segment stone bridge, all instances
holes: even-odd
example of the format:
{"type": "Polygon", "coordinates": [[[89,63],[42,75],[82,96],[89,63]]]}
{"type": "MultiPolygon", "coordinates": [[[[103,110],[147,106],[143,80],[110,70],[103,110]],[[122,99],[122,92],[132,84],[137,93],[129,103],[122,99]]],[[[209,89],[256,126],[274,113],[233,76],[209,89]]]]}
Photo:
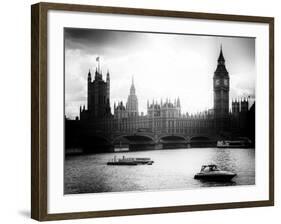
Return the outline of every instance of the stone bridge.
{"type": "Polygon", "coordinates": [[[87,136],[95,138],[99,138],[102,139],[109,144],[113,145],[117,145],[121,142],[126,142],[129,144],[163,144],[180,143],[184,144],[203,143],[213,143],[217,141],[219,137],[206,133],[202,133],[195,135],[187,135],[179,133],[163,133],[145,132],[141,132],[137,131],[133,132],[121,132],[109,133],[98,131],[92,131],[88,133],[87,132],[87,136]]]}
{"type": "Polygon", "coordinates": [[[86,125],[76,122],[68,123],[69,126],[65,129],[66,133],[67,142],[70,142],[72,145],[77,146],[81,145],[90,148],[107,148],[101,151],[111,150],[120,145],[125,145],[129,146],[130,150],[145,149],[179,148],[195,147],[199,147],[214,146],[219,137],[204,132],[195,134],[190,134],[174,132],[166,133],[168,132],[150,131],[142,131],[138,130],[132,131],[119,131],[112,129],[108,128],[104,129],[98,129],[93,126],[86,125]]]}

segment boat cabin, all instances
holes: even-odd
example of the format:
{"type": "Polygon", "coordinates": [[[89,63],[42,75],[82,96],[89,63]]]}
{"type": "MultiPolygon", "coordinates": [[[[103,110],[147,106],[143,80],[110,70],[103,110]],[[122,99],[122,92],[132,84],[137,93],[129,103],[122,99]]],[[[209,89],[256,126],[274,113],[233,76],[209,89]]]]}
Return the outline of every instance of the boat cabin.
{"type": "Polygon", "coordinates": [[[205,172],[216,171],[220,171],[220,169],[216,166],[218,165],[212,164],[210,165],[203,165],[201,168],[201,172],[205,172]]]}

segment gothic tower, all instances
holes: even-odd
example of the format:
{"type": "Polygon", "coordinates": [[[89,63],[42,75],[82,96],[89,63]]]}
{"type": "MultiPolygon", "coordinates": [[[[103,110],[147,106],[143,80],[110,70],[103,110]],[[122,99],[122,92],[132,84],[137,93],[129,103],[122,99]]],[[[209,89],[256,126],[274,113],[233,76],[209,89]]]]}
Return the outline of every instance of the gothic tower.
{"type": "Polygon", "coordinates": [[[217,62],[217,67],[214,73],[213,80],[214,102],[214,114],[216,130],[220,132],[226,131],[228,126],[229,112],[229,75],[227,70],[225,66],[225,60],[223,54],[222,47],[221,47],[219,56],[217,62]]]}
{"type": "Polygon", "coordinates": [[[130,116],[138,116],[138,100],[136,94],[136,92],[134,84],[134,80],[132,77],[132,82],[130,90],[130,95],[128,97],[127,103],[126,105],[126,109],[129,117],[130,116]]]}
{"type": "Polygon", "coordinates": [[[99,65],[95,72],[94,80],[92,80],[91,72],[89,70],[88,77],[88,118],[90,119],[94,119],[103,117],[112,115],[111,114],[110,103],[110,81],[109,72],[107,73],[106,82],[104,81],[102,77],[102,73],[99,67],[99,65]]]}

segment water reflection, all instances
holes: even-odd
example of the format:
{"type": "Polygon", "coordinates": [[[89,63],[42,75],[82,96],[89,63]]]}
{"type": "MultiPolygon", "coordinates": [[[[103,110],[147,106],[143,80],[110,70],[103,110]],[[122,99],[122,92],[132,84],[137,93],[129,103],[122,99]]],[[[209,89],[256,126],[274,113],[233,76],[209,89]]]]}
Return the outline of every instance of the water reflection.
{"type": "Polygon", "coordinates": [[[159,150],[149,151],[108,153],[89,155],[83,155],[66,157],[65,164],[65,194],[76,193],[116,192],[129,191],[158,190],[165,189],[180,189],[204,187],[219,186],[248,185],[255,184],[255,149],[229,149],[207,148],[189,148],[187,149],[159,150]],[[195,173],[199,172],[202,165],[212,163],[217,164],[220,168],[237,173],[237,177],[233,178],[232,182],[213,182],[196,180],[193,178],[195,173]],[[124,156],[129,157],[150,157],[155,163],[150,166],[146,165],[134,166],[107,166],[106,163],[115,156],[119,157],[124,156]]]}

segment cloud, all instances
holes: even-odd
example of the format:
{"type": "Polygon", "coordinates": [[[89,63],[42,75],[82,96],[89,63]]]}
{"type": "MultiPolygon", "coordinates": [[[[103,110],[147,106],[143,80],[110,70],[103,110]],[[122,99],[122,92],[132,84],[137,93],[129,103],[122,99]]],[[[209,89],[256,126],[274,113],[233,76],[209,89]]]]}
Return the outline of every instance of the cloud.
{"type": "Polygon", "coordinates": [[[213,107],[213,74],[216,68],[220,47],[222,43],[227,68],[229,72],[231,86],[230,97],[233,98],[248,94],[255,95],[255,40],[251,38],[243,38],[185,35],[163,34],[133,32],[117,31],[77,29],[65,28],[65,77],[66,113],[72,116],[78,115],[80,105],[86,105],[87,89],[87,76],[89,69],[93,74],[97,64],[96,57],[101,56],[101,67],[105,78],[106,71],[110,70],[111,84],[111,106],[118,101],[127,101],[132,76],[134,76],[136,91],[139,101],[139,110],[146,113],[146,100],[175,98],[180,97],[183,112],[196,112],[213,107]]]}

